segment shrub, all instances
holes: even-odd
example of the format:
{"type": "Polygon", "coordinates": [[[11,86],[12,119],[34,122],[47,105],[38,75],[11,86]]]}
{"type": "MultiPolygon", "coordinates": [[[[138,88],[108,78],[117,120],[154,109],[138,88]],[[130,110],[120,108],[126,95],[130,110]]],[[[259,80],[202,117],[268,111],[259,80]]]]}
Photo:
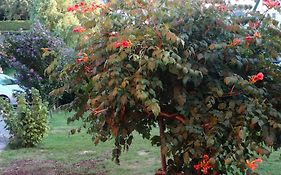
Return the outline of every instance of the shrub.
{"type": "Polygon", "coordinates": [[[16,71],[16,78],[19,80],[20,84],[30,88],[34,87],[39,90],[42,95],[43,99],[47,99],[51,102],[52,99],[49,99],[49,92],[55,87],[59,87],[59,80],[58,83],[50,81],[46,71],[45,71],[50,65],[50,63],[56,64],[56,60],[60,58],[60,54],[63,53],[65,57],[61,57],[62,63],[66,60],[70,60],[72,56],[67,56],[68,49],[63,48],[64,44],[60,38],[55,37],[38,22],[32,25],[31,31],[26,32],[22,32],[18,34],[7,34],[4,41],[3,52],[3,58],[6,64],[8,63],[10,67],[14,68],[16,71]]]}
{"type": "MultiPolygon", "coordinates": [[[[167,162],[163,161],[162,173],[171,174],[246,174],[252,174],[257,162],[262,161],[259,157],[270,154],[272,148],[280,148],[281,140],[281,135],[280,90],[281,72],[270,62],[279,55],[281,49],[279,24],[265,14],[245,9],[246,16],[237,16],[232,14],[237,8],[220,1],[183,1],[179,0],[169,1],[137,1],[129,0],[124,2],[114,1],[110,4],[79,4],[70,6],[69,10],[81,17],[81,25],[74,28],[75,36],[80,34],[81,39],[77,50],[78,54],[76,62],[66,64],[64,70],[59,73],[60,77],[64,78],[64,86],[51,93],[55,95],[66,90],[75,93],[76,99],[69,105],[69,109],[78,112],[68,121],[83,120],[88,133],[92,134],[95,143],[113,138],[115,142],[113,152],[113,157],[118,163],[122,150],[128,149],[132,142],[133,137],[132,132],[137,131],[154,144],[161,145],[161,155],[168,158],[167,162]],[[151,128],[159,121],[161,136],[150,136],[151,128]]],[[[281,9],[277,4],[274,8],[281,9]]]]}
{"type": "Polygon", "coordinates": [[[0,100],[3,112],[3,116],[5,123],[6,121],[7,128],[10,132],[11,136],[10,141],[10,145],[13,147],[32,147],[36,145],[41,142],[48,129],[48,117],[47,104],[43,103],[38,90],[32,88],[32,101],[30,107],[23,94],[19,95],[18,100],[18,106],[15,111],[10,104],[5,101],[1,99],[0,100]]]}

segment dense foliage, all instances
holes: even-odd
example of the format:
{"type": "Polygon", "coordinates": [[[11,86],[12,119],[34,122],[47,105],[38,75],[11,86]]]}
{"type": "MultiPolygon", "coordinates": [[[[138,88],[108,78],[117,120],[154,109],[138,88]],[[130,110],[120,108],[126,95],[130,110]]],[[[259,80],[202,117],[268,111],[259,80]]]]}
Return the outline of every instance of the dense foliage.
{"type": "MultiPolygon", "coordinates": [[[[95,143],[113,138],[115,142],[113,157],[117,161],[123,149],[127,149],[132,142],[133,137],[132,132],[136,131],[142,134],[144,138],[151,139],[153,144],[162,145],[162,153],[168,157],[167,166],[167,174],[183,173],[188,174],[207,174],[246,173],[251,174],[256,167],[256,163],[261,161],[258,157],[269,155],[272,148],[279,148],[281,143],[281,137],[280,89],[281,71],[270,62],[278,56],[281,48],[280,41],[280,24],[263,13],[252,11],[250,7],[238,7],[245,15],[239,16],[234,13],[238,8],[227,4],[223,1],[202,0],[194,1],[176,0],[172,1],[128,0],[126,1],[111,1],[111,4],[93,3],[80,3],[69,7],[68,11],[77,15],[81,21],[81,25],[74,28],[73,32],[80,34],[80,43],[77,47],[77,61],[65,65],[64,70],[57,75],[64,80],[64,86],[51,93],[55,95],[67,91],[75,93],[76,99],[67,107],[78,112],[68,121],[83,120],[88,133],[92,135],[95,143]],[[151,136],[150,131],[159,119],[163,119],[166,127],[164,137],[151,136]]],[[[264,0],[266,7],[279,9],[280,5],[264,0]]]]}
{"type": "Polygon", "coordinates": [[[63,60],[62,64],[66,59],[71,60],[73,52],[68,49],[64,49],[64,44],[62,40],[54,36],[38,22],[34,23],[30,31],[12,34],[7,34],[5,38],[2,50],[2,60],[12,68],[16,70],[16,78],[19,80],[20,84],[30,88],[34,87],[39,90],[43,98],[49,100],[49,92],[54,88],[60,86],[58,81],[54,82],[50,81],[47,73],[51,73],[46,69],[50,66],[57,66],[56,61],[59,57],[63,60]],[[61,53],[63,53],[64,57],[60,57],[61,53]]]}
{"type": "Polygon", "coordinates": [[[26,98],[25,100],[24,94],[19,95],[18,100],[18,105],[16,109],[15,109],[8,103],[4,100],[0,99],[2,113],[7,128],[10,132],[11,136],[9,144],[13,147],[32,147],[36,145],[41,142],[48,129],[48,115],[47,104],[43,103],[38,90],[32,88],[32,101],[30,105],[28,104],[26,98]]]}
{"type": "Polygon", "coordinates": [[[29,18],[29,12],[31,4],[31,0],[1,0],[0,3],[0,20],[25,20],[29,18]]]}

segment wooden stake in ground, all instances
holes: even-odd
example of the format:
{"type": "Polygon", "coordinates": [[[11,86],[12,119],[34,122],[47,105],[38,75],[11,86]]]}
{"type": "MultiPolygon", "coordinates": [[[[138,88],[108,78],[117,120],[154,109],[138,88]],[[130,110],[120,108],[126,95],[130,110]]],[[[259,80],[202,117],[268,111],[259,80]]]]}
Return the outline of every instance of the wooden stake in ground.
{"type": "Polygon", "coordinates": [[[166,175],[166,157],[163,153],[163,149],[165,145],[165,139],[164,134],[165,126],[163,120],[163,118],[161,117],[159,117],[158,120],[159,129],[160,133],[160,140],[161,144],[160,148],[161,162],[162,167],[160,171],[159,169],[156,173],[156,175],[166,175]]]}

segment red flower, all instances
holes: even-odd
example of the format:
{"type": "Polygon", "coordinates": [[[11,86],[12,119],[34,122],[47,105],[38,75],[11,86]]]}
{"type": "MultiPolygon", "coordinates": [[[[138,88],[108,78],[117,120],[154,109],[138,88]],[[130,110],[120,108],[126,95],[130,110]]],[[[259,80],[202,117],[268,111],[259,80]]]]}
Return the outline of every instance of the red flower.
{"type": "Polygon", "coordinates": [[[251,77],[250,82],[251,83],[255,83],[260,80],[263,80],[264,76],[264,74],[260,72],[259,74],[258,72],[258,74],[251,77]]]}
{"type": "Polygon", "coordinates": [[[198,171],[199,169],[200,171],[201,165],[199,164],[195,165],[194,164],[194,169],[198,171]]]}
{"type": "Polygon", "coordinates": [[[103,4],[98,4],[94,2],[92,4],[92,9],[103,8],[105,8],[105,5],[103,4]]]}
{"type": "Polygon", "coordinates": [[[78,4],[75,4],[73,8],[75,12],[77,9],[78,11],[79,5],[78,4]]]}
{"type": "Polygon", "coordinates": [[[87,30],[85,28],[81,26],[76,26],[78,27],[73,28],[73,32],[76,33],[81,33],[87,30]]]}
{"type": "Polygon", "coordinates": [[[208,171],[211,167],[212,169],[212,167],[209,161],[209,156],[205,154],[204,156],[203,154],[203,160],[197,164],[193,166],[195,170],[199,171],[201,168],[201,170],[203,173],[204,174],[208,174],[208,171]]]}
{"type": "Polygon", "coordinates": [[[75,10],[74,9],[71,5],[70,7],[67,7],[67,12],[71,12],[75,10]]]}
{"type": "Polygon", "coordinates": [[[241,40],[237,38],[233,39],[233,40],[229,45],[230,47],[234,47],[240,44],[241,42],[241,40]]]}
{"type": "Polygon", "coordinates": [[[258,80],[263,80],[264,77],[263,72],[262,74],[261,72],[256,75],[256,76],[258,80]]]}
{"type": "Polygon", "coordinates": [[[77,63],[79,64],[83,62],[83,59],[81,58],[79,59],[77,59],[76,62],[77,63]]]}
{"type": "Polygon", "coordinates": [[[122,41],[122,45],[125,49],[126,48],[130,46],[130,42],[126,41],[122,41]]]}
{"type": "Polygon", "coordinates": [[[131,42],[129,41],[124,40],[124,41],[119,42],[115,42],[114,44],[114,48],[118,48],[122,46],[122,47],[126,48],[130,46],[131,44],[131,42]]]}
{"type": "Polygon", "coordinates": [[[250,162],[251,161],[246,160],[246,167],[249,168],[254,171],[255,170],[257,169],[258,165],[255,163],[260,163],[263,161],[261,160],[263,159],[259,158],[255,160],[254,160],[250,162]]]}
{"type": "Polygon", "coordinates": [[[248,35],[248,36],[245,37],[246,42],[248,42],[248,43],[253,41],[253,37],[248,35]]]}
{"type": "Polygon", "coordinates": [[[121,45],[121,43],[119,42],[115,42],[114,44],[114,48],[119,48],[121,45]]]}
{"type": "Polygon", "coordinates": [[[81,10],[82,13],[86,13],[90,11],[92,9],[89,7],[87,7],[81,10]]]}
{"type": "Polygon", "coordinates": [[[263,5],[264,5],[269,9],[277,7],[280,7],[280,2],[279,1],[269,0],[263,0],[263,5]]]}
{"type": "Polygon", "coordinates": [[[69,12],[87,13],[93,12],[94,11],[98,8],[104,9],[108,9],[110,4],[111,3],[104,4],[102,3],[98,4],[94,2],[90,5],[86,4],[88,3],[81,2],[77,4],[76,4],[73,6],[68,7],[67,10],[69,12]]]}

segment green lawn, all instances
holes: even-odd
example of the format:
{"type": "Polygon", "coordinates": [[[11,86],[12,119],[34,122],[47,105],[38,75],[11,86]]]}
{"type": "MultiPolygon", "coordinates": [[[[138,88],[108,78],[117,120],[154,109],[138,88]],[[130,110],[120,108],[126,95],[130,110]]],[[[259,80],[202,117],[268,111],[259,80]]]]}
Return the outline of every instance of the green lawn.
{"type": "MultiPolygon", "coordinates": [[[[80,171],[83,167],[79,168],[72,166],[85,160],[93,159],[97,161],[98,165],[93,170],[93,172],[97,172],[106,171],[106,174],[123,175],[138,175],[153,174],[156,169],[160,167],[160,163],[158,157],[159,151],[157,147],[152,147],[149,141],[141,139],[140,135],[136,134],[132,145],[128,152],[124,152],[121,158],[121,164],[120,166],[111,161],[111,152],[113,144],[113,140],[106,143],[101,143],[96,147],[91,140],[91,137],[84,132],[73,135],[68,135],[68,131],[77,124],[70,126],[66,125],[66,120],[67,116],[61,112],[54,115],[50,120],[50,125],[51,127],[48,136],[44,140],[42,144],[35,148],[13,150],[7,149],[0,154],[0,172],[3,172],[5,168],[11,166],[11,164],[17,160],[50,160],[59,162],[64,168],[75,174],[80,171]]],[[[155,128],[155,133],[158,133],[155,128]]]]}
{"type": "MultiPolygon", "coordinates": [[[[50,125],[51,127],[48,135],[38,147],[34,148],[13,150],[7,149],[0,153],[0,172],[3,172],[8,169],[13,169],[21,167],[30,172],[43,171],[50,172],[51,169],[59,169],[63,172],[69,172],[66,174],[95,174],[98,172],[106,172],[107,175],[147,175],[154,174],[155,170],[160,167],[159,156],[159,151],[157,147],[152,147],[149,141],[142,139],[140,135],[136,134],[132,145],[129,151],[122,154],[120,166],[111,161],[111,152],[113,141],[110,141],[106,143],[101,143],[97,146],[94,146],[91,140],[91,137],[84,132],[73,135],[68,135],[68,131],[75,126],[79,126],[77,123],[70,126],[66,125],[66,120],[67,116],[61,112],[54,115],[50,120],[50,125]]],[[[263,175],[280,175],[281,163],[279,159],[280,151],[272,154],[270,158],[259,165],[258,171],[263,175]]],[[[152,132],[157,133],[157,128],[152,132]]]]}
{"type": "Polygon", "coordinates": [[[17,31],[21,29],[24,30],[29,30],[31,25],[30,21],[19,20],[16,20],[12,21],[0,21],[0,31],[5,32],[9,31],[9,32],[13,31],[17,31]]]}

